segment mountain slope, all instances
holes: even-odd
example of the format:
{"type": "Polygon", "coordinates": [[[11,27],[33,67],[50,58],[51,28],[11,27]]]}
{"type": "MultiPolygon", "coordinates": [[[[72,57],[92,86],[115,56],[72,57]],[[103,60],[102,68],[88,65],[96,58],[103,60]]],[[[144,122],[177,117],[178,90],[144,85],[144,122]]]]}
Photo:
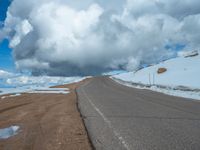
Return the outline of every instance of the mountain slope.
{"type": "Polygon", "coordinates": [[[196,55],[198,56],[187,57],[181,56],[183,57],[179,57],[162,62],[156,65],[145,68],[138,71],[134,73],[132,72],[116,75],[113,77],[126,81],[130,81],[135,83],[150,84],[160,85],[171,86],[183,86],[193,88],[199,88],[200,90],[200,55],[196,55]],[[157,72],[159,68],[164,68],[168,71],[159,74],[157,72]]]}
{"type": "Polygon", "coordinates": [[[194,52],[175,58],[160,63],[140,70],[136,72],[120,73],[122,74],[115,75],[111,77],[120,83],[137,88],[142,88],[149,89],[155,91],[160,92],[171,95],[189,98],[195,99],[199,99],[200,101],[200,56],[198,52],[194,55],[194,52]],[[157,72],[161,71],[161,73],[157,72]]]}

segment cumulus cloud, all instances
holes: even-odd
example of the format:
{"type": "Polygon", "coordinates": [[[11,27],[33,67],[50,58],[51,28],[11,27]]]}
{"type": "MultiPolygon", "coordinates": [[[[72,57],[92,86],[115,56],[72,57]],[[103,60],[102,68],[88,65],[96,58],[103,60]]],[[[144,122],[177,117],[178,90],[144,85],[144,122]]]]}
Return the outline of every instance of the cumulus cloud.
{"type": "Polygon", "coordinates": [[[0,79],[9,77],[13,76],[13,74],[9,72],[2,70],[0,70],[0,79]]]}
{"type": "Polygon", "coordinates": [[[125,69],[131,71],[136,69],[142,64],[147,64],[154,63],[173,56],[177,53],[171,48],[177,44],[181,44],[186,45],[185,49],[194,49],[199,47],[200,33],[200,2],[197,0],[150,0],[110,0],[109,2],[97,0],[85,0],[84,3],[80,0],[71,1],[67,0],[36,0],[32,1],[22,0],[13,0],[13,1],[7,12],[7,17],[4,23],[4,27],[1,31],[1,35],[6,36],[10,41],[10,45],[13,49],[13,55],[18,69],[28,69],[35,75],[42,74],[67,76],[65,75],[83,74],[97,74],[107,70],[118,69],[125,69]]]}

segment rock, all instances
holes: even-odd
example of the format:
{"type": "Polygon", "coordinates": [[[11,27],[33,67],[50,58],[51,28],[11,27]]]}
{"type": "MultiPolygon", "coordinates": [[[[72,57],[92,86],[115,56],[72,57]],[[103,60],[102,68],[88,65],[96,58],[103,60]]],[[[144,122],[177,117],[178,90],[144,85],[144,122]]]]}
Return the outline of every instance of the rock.
{"type": "Polygon", "coordinates": [[[157,71],[158,75],[159,74],[166,72],[168,70],[165,68],[159,68],[157,71]]]}

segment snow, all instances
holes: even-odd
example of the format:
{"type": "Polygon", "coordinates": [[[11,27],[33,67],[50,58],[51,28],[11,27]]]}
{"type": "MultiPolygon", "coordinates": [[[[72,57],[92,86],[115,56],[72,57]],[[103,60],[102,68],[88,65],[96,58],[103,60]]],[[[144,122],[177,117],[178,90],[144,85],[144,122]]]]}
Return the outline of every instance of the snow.
{"type": "Polygon", "coordinates": [[[171,87],[162,87],[154,85],[152,86],[147,85],[143,85],[127,81],[120,80],[116,78],[112,77],[110,78],[112,79],[119,83],[119,84],[123,84],[123,85],[139,89],[145,89],[154,91],[162,93],[169,95],[176,96],[180,97],[193,99],[200,100],[200,93],[199,91],[195,91],[189,90],[190,91],[181,90],[177,89],[179,88],[171,87]]]}
{"type": "Polygon", "coordinates": [[[176,96],[180,97],[193,99],[200,100],[200,92],[190,91],[175,90],[171,89],[159,88],[155,86],[152,86],[151,89],[152,90],[157,92],[164,93],[168,95],[176,96]]]}
{"type": "Polygon", "coordinates": [[[41,89],[37,89],[30,91],[26,92],[29,93],[43,93],[58,94],[68,94],[69,93],[68,89],[69,90],[68,88],[39,88],[41,89]]]}
{"type": "MultiPolygon", "coordinates": [[[[132,85],[136,86],[137,84],[143,87],[156,91],[176,96],[180,96],[189,98],[200,99],[200,55],[199,55],[192,57],[188,57],[184,56],[179,57],[168,60],[160,63],[140,70],[136,72],[132,72],[124,73],[112,76],[112,78],[122,81],[124,83],[132,85]],[[165,68],[168,70],[162,74],[158,74],[157,71],[160,68],[165,68]]],[[[186,54],[189,55],[191,54],[186,54]]]]}
{"type": "Polygon", "coordinates": [[[107,72],[101,74],[105,76],[115,75],[127,72],[128,71],[120,70],[114,70],[112,71],[107,72]]]}
{"type": "Polygon", "coordinates": [[[199,54],[200,53],[196,50],[192,51],[182,51],[178,52],[178,56],[182,57],[186,57],[195,56],[199,54]]]}
{"type": "Polygon", "coordinates": [[[10,95],[1,97],[1,99],[5,99],[11,97],[16,97],[22,95],[18,93],[16,94],[10,95]]]}
{"type": "Polygon", "coordinates": [[[32,85],[30,86],[47,87],[57,85],[59,85],[67,83],[79,82],[80,81],[84,79],[81,77],[58,77],[42,76],[36,76],[38,77],[30,76],[22,76],[24,75],[12,78],[7,78],[5,81],[6,84],[9,85],[20,87],[21,86],[27,86],[32,85]]]}
{"type": "MultiPolygon", "coordinates": [[[[2,95],[16,93],[32,92],[36,90],[41,90],[40,93],[42,92],[42,87],[45,94],[46,93],[61,93],[65,94],[68,93],[61,90],[52,92],[54,91],[45,92],[48,91],[43,89],[48,88],[52,86],[67,84],[78,82],[83,80],[89,77],[59,77],[41,76],[37,76],[37,77],[25,75],[13,74],[12,76],[6,77],[1,76],[3,77],[0,80],[0,95],[2,95]]],[[[35,91],[34,93],[36,93],[35,91]]]]}
{"type": "Polygon", "coordinates": [[[31,92],[26,92],[29,93],[33,94],[35,93],[48,94],[46,93],[51,94],[68,94],[70,92],[66,91],[29,91],[31,92]]]}
{"type": "Polygon", "coordinates": [[[12,126],[7,128],[1,129],[0,130],[0,139],[6,139],[17,134],[20,127],[18,126],[12,126]]]}

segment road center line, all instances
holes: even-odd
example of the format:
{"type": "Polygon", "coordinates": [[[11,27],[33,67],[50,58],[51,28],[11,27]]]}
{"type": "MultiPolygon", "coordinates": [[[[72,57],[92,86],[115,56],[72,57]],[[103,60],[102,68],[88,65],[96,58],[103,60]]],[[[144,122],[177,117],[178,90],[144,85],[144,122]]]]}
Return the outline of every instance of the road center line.
{"type": "Polygon", "coordinates": [[[108,126],[111,130],[111,132],[112,130],[115,136],[116,137],[117,137],[120,142],[124,147],[125,149],[130,150],[129,146],[128,145],[124,139],[120,134],[120,133],[116,131],[112,125],[112,124],[104,115],[100,110],[100,109],[96,107],[96,106],[92,101],[87,95],[83,89],[81,89],[82,92],[85,96],[89,102],[99,114],[103,119],[105,122],[106,124],[107,122],[108,126]]]}

